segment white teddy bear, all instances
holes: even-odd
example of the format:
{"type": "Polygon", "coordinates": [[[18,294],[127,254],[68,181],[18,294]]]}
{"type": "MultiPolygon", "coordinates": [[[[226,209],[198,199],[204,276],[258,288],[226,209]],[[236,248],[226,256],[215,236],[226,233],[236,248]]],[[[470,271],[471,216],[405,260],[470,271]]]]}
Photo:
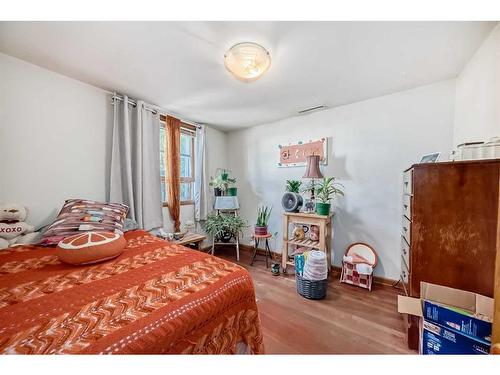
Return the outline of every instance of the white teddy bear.
{"type": "Polygon", "coordinates": [[[36,242],[39,236],[39,232],[34,232],[35,228],[23,221],[27,218],[27,209],[23,206],[15,204],[2,204],[0,207],[0,250],[8,247],[14,245],[27,244],[36,242]]]}

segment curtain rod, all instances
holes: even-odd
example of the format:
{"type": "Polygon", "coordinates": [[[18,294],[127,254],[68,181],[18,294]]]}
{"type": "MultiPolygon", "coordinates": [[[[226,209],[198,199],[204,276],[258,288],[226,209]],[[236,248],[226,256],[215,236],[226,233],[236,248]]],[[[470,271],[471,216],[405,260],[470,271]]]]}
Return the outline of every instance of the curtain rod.
{"type": "MultiPolygon", "coordinates": [[[[147,104],[145,107],[146,110],[152,112],[153,114],[170,115],[167,111],[164,110],[159,107],[147,104]]],[[[202,128],[200,125],[186,120],[180,119],[181,121],[182,122],[193,126],[197,128],[197,129],[201,129],[202,128]]],[[[114,93],[112,93],[112,99],[116,99],[121,101],[123,102],[124,101],[124,97],[118,94],[114,93]]],[[[127,104],[131,105],[134,107],[138,106],[137,105],[136,101],[135,101],[131,99],[127,99],[127,104]]],[[[113,101],[110,105],[114,105],[113,101]]]]}

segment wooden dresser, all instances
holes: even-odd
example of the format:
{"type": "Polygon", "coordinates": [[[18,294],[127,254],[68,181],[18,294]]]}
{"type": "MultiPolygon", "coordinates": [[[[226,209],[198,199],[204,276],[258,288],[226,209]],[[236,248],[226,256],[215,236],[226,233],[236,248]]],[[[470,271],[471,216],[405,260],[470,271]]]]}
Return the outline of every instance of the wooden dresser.
{"type": "MultiPolygon", "coordinates": [[[[495,260],[500,241],[498,234],[500,169],[500,159],[488,160],[417,164],[405,171],[403,177],[403,206],[401,252],[401,279],[407,294],[413,297],[420,297],[420,282],[424,281],[469,291],[493,297],[494,289],[495,260]]],[[[405,320],[407,330],[408,346],[412,349],[418,349],[419,335],[417,318],[408,316],[405,320]]]]}

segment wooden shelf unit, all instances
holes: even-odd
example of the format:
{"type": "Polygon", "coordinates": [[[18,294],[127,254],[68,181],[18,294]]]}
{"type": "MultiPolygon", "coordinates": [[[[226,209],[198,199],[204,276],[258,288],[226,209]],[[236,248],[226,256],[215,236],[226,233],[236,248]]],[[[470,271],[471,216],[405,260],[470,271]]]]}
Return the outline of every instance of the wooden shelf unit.
{"type": "Polygon", "coordinates": [[[283,238],[282,261],[282,269],[285,274],[288,265],[294,266],[294,262],[290,260],[290,258],[288,254],[289,246],[304,247],[322,251],[326,253],[328,268],[329,272],[331,267],[331,262],[332,218],[332,214],[326,215],[321,215],[298,212],[300,213],[285,212],[283,215],[283,238]],[[319,241],[313,241],[308,239],[300,240],[290,239],[289,234],[291,230],[290,226],[296,224],[309,225],[315,225],[319,227],[319,241]]]}
{"type": "Polygon", "coordinates": [[[305,240],[289,240],[288,243],[290,245],[294,245],[312,248],[313,249],[319,249],[319,241],[314,241],[307,239],[303,239],[305,240]]]}

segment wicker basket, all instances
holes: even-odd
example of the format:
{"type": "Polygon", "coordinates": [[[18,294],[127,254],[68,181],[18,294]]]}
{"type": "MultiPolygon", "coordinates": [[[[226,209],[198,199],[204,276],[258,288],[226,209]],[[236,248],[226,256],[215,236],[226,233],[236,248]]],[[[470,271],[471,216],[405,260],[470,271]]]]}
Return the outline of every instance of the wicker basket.
{"type": "Polygon", "coordinates": [[[325,298],[327,292],[328,278],[323,280],[316,281],[312,281],[303,279],[300,275],[296,274],[296,278],[297,292],[302,296],[308,299],[316,299],[316,300],[325,298]]]}

